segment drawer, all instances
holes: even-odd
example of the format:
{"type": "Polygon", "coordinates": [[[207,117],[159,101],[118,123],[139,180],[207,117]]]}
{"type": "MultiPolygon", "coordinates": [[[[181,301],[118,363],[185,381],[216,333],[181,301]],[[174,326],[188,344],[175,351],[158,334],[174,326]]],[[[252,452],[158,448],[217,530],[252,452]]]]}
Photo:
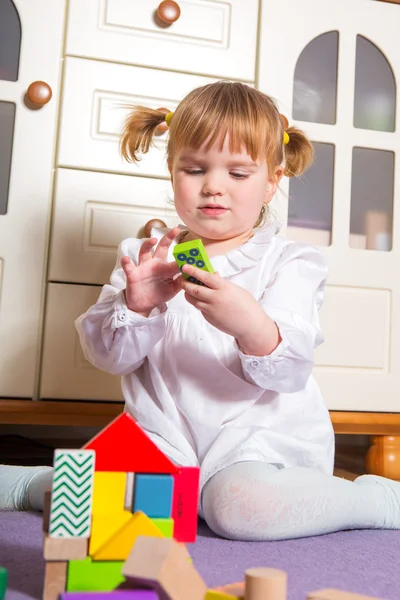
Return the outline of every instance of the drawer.
{"type": "Polygon", "coordinates": [[[122,240],[129,237],[143,237],[145,224],[152,219],[162,219],[167,226],[171,228],[179,223],[179,218],[174,209],[172,199],[173,195],[171,183],[166,180],[69,169],[58,169],[55,188],[49,270],[49,280],[54,281],[97,284],[107,283],[115,264],[117,247],[122,240]]]}
{"type": "Polygon", "coordinates": [[[89,307],[95,303],[101,291],[101,287],[85,286],[62,284],[49,284],[47,290],[47,303],[46,308],[43,353],[42,358],[40,394],[41,398],[122,401],[123,397],[121,391],[120,376],[107,374],[93,367],[84,357],[74,323],[75,319],[86,311],[89,307]]]}
{"type": "Polygon", "coordinates": [[[228,0],[224,2],[217,0],[177,0],[181,10],[179,19],[170,25],[165,25],[158,19],[156,12],[161,0],[70,0],[69,9],[66,54],[71,55],[187,72],[254,82],[257,39],[258,0],[228,0]]]}
{"type": "Polygon", "coordinates": [[[183,97],[194,88],[217,80],[192,75],[159,71],[152,69],[73,58],[67,58],[65,63],[58,159],[58,166],[75,167],[79,168],[155,176],[169,177],[165,156],[166,141],[167,133],[155,139],[155,144],[137,165],[130,164],[121,158],[119,151],[120,136],[124,120],[129,110],[125,107],[139,104],[155,108],[164,107],[174,110],[183,97]]]}

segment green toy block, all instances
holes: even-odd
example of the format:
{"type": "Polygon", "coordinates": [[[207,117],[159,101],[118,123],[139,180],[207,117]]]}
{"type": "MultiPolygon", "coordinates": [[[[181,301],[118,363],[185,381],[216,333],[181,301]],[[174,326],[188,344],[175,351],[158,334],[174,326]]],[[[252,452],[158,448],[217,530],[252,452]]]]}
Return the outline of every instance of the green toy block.
{"type": "Polygon", "coordinates": [[[70,560],[68,564],[67,591],[112,591],[119,585],[125,581],[125,577],[121,573],[124,561],[92,561],[90,557],[80,560],[70,560]]]}
{"type": "MultiPolygon", "coordinates": [[[[208,257],[205,249],[202,240],[199,239],[187,242],[176,245],[173,251],[174,258],[181,270],[184,264],[188,264],[208,272],[214,273],[214,270],[208,257]]],[[[194,277],[183,272],[183,277],[189,281],[201,285],[205,285],[194,277]]]]}
{"type": "Polygon", "coordinates": [[[3,600],[5,596],[7,586],[8,574],[7,570],[5,568],[1,567],[0,568],[0,600],[3,600]]]}
{"type": "Polygon", "coordinates": [[[156,526],[163,534],[164,536],[168,538],[172,538],[173,536],[174,524],[174,520],[171,518],[152,518],[151,520],[156,526]]]}

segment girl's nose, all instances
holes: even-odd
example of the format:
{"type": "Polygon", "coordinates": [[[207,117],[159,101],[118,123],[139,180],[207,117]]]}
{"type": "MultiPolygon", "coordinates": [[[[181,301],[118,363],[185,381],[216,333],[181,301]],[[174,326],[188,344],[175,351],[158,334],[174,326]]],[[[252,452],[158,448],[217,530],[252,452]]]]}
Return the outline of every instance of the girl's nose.
{"type": "Polygon", "coordinates": [[[224,194],[224,187],[223,183],[220,178],[215,176],[209,175],[204,179],[203,188],[203,193],[208,196],[220,196],[224,194]]]}

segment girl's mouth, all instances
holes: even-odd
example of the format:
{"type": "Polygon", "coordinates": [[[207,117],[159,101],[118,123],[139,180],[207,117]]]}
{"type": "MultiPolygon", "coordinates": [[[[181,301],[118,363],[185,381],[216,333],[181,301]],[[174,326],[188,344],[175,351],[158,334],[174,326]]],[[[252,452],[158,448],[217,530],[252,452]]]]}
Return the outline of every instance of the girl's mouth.
{"type": "Polygon", "coordinates": [[[225,213],[228,209],[222,206],[218,205],[207,205],[200,207],[201,212],[206,215],[209,216],[216,216],[225,213]]]}

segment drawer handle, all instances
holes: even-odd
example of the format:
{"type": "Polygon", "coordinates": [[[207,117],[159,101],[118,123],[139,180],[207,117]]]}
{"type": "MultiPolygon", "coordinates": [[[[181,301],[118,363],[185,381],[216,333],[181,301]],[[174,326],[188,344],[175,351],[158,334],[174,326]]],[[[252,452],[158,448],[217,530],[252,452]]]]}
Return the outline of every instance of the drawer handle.
{"type": "Polygon", "coordinates": [[[27,96],[32,103],[36,105],[42,106],[46,104],[51,100],[52,96],[52,90],[50,86],[46,83],[42,81],[35,81],[29,85],[27,92],[27,96]]]}
{"type": "Polygon", "coordinates": [[[153,227],[162,228],[166,228],[167,226],[162,220],[158,219],[152,219],[148,221],[144,227],[144,229],[145,237],[149,238],[151,234],[151,230],[153,227]]]}
{"type": "Polygon", "coordinates": [[[157,9],[157,14],[161,21],[166,24],[171,24],[178,20],[180,16],[180,7],[175,1],[171,0],[165,0],[160,3],[157,9]]]}

